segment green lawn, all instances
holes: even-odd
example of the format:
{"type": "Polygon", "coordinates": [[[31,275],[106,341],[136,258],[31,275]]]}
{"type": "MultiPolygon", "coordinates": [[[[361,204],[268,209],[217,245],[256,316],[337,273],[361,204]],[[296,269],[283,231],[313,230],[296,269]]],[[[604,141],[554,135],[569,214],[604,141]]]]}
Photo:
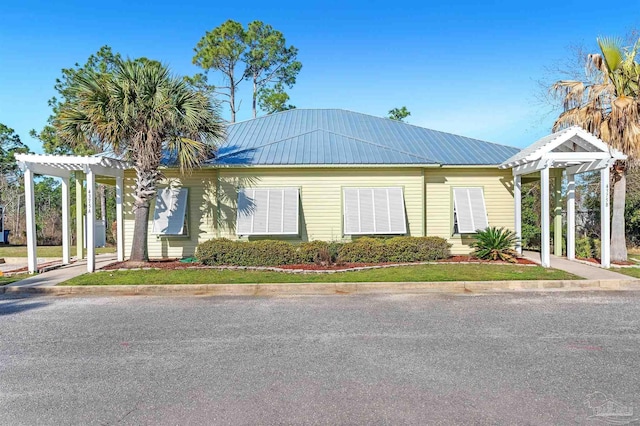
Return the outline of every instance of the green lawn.
{"type": "Polygon", "coordinates": [[[29,277],[29,275],[25,273],[26,274],[17,274],[9,277],[7,276],[0,276],[0,286],[1,286],[15,282],[29,277]]]}
{"type": "Polygon", "coordinates": [[[543,268],[538,266],[460,264],[462,265],[419,265],[326,274],[304,274],[267,271],[199,269],[173,270],[108,271],[81,275],[60,285],[134,285],[157,284],[233,284],[256,283],[296,283],[319,282],[406,282],[429,281],[483,281],[506,280],[544,280],[575,279],[580,278],[563,271],[543,268]]]}
{"type": "Polygon", "coordinates": [[[640,278],[640,267],[628,267],[624,268],[611,268],[612,271],[621,273],[632,277],[639,278],[640,278]]]}
{"type": "MultiPolygon", "coordinates": [[[[27,246],[4,246],[0,245],[0,258],[7,257],[27,257],[27,246]]],[[[37,257],[62,257],[62,246],[37,246],[37,257]]],[[[103,248],[96,248],[96,254],[109,253],[116,253],[116,247],[105,247],[103,248]]],[[[73,257],[76,253],[74,245],[71,252],[73,257]]]]}

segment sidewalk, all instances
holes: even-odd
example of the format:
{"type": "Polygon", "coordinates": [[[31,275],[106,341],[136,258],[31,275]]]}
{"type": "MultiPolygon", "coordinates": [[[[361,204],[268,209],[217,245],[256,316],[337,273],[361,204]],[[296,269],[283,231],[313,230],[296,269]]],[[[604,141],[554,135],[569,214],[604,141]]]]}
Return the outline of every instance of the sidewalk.
{"type": "MultiPolygon", "coordinates": [[[[550,255],[551,267],[557,269],[591,280],[630,280],[637,279],[632,277],[596,266],[592,266],[581,262],[567,260],[566,258],[550,255]]],[[[540,252],[524,251],[522,256],[537,263],[541,263],[540,252]]]]}
{"type": "MultiPolygon", "coordinates": [[[[86,258],[68,265],[63,266],[54,270],[34,275],[28,278],[7,285],[7,287],[51,287],[87,272],[86,258]]],[[[96,270],[115,262],[117,258],[115,254],[110,253],[106,254],[96,255],[96,270]]]]}

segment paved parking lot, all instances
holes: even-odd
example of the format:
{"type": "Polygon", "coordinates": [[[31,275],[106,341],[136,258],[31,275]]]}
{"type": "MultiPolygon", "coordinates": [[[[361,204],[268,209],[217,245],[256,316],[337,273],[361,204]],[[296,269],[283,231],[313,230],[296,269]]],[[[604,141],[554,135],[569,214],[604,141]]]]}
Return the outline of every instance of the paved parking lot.
{"type": "Polygon", "coordinates": [[[287,298],[174,298],[130,297],[108,298],[0,298],[0,424],[442,424],[456,423],[503,424],[548,424],[585,423],[640,418],[640,292],[556,293],[469,296],[419,295],[291,297],[287,298]],[[614,412],[601,410],[608,403],[614,412]]]}

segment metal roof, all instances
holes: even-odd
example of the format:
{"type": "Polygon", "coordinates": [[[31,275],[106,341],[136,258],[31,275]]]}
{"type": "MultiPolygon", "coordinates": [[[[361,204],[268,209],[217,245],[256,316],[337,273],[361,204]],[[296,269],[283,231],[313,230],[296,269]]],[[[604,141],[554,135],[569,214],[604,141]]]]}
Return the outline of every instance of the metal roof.
{"type": "Polygon", "coordinates": [[[215,158],[208,162],[213,165],[393,165],[498,165],[518,152],[516,148],[424,128],[397,121],[339,109],[294,109],[228,125],[226,141],[219,147],[215,158]]]}

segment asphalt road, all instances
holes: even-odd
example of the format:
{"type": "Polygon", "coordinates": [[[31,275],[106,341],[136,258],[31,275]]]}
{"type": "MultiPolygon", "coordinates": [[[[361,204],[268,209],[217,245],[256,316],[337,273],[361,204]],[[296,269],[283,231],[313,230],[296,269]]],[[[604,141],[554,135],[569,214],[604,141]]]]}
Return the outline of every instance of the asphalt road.
{"type": "Polygon", "coordinates": [[[125,424],[470,424],[591,424],[640,418],[640,293],[582,293],[435,296],[431,295],[290,297],[286,298],[157,298],[149,297],[0,299],[0,423],[13,425],[58,424],[98,425],[125,424]]]}

